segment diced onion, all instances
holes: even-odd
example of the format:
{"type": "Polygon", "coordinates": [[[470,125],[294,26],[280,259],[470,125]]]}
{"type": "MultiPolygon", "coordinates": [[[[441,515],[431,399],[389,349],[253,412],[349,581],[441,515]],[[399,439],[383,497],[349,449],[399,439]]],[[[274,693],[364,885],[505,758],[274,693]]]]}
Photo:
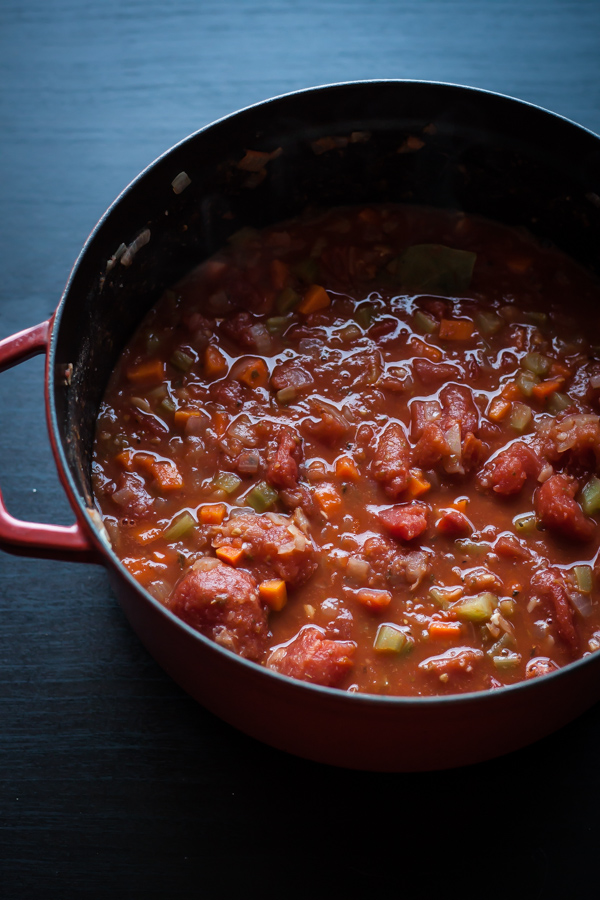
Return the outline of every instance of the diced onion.
{"type": "Polygon", "coordinates": [[[569,592],[569,598],[571,603],[576,610],[582,617],[586,618],[590,616],[594,609],[592,598],[589,593],[573,592],[569,592]]]}
{"type": "Polygon", "coordinates": [[[150,229],[145,229],[127,248],[120,260],[122,265],[126,267],[130,266],[133,261],[133,259],[138,250],[149,242],[151,235],[150,229]]]}
{"type": "Polygon", "coordinates": [[[181,194],[191,183],[191,179],[184,170],[175,177],[171,183],[172,188],[175,194],[181,194]]]}
{"type": "Polygon", "coordinates": [[[370,570],[370,566],[368,562],[360,558],[351,556],[349,557],[346,571],[349,576],[356,579],[363,580],[368,577],[370,570]]]}
{"type": "Polygon", "coordinates": [[[461,432],[459,423],[455,423],[452,427],[445,432],[445,438],[450,450],[450,454],[444,459],[444,470],[450,474],[464,474],[464,468],[462,464],[461,432]]]}

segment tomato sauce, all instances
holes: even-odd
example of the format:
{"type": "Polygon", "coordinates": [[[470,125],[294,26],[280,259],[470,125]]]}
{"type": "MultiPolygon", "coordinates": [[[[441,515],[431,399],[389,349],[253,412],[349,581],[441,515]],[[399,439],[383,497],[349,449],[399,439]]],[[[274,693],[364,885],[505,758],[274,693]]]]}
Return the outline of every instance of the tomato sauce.
{"type": "Polygon", "coordinates": [[[543,675],[600,648],[599,566],[600,460],[600,286],[557,249],[537,243],[528,233],[457,212],[392,205],[315,212],[260,232],[246,228],[161,298],[127,346],[113,374],[98,416],[93,471],[95,496],[114,550],[141,585],[187,623],[231,651],[291,677],[350,691],[408,695],[448,694],[488,689],[543,675]]]}

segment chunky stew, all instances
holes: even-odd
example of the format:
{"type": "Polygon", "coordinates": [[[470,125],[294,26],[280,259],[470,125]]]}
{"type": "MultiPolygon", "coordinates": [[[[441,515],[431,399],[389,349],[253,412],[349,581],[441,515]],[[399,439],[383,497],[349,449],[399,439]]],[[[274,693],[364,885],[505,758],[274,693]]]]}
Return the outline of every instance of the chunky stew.
{"type": "Polygon", "coordinates": [[[538,243],[526,232],[455,212],[401,205],[320,211],[260,232],[245,228],[162,297],[143,322],[116,366],[98,417],[92,483],[112,548],[139,583],[178,617],[226,649],[287,676],[348,691],[409,695],[449,694],[494,688],[547,674],[600,647],[599,546],[600,482],[600,286],[555,248],[538,243]]]}

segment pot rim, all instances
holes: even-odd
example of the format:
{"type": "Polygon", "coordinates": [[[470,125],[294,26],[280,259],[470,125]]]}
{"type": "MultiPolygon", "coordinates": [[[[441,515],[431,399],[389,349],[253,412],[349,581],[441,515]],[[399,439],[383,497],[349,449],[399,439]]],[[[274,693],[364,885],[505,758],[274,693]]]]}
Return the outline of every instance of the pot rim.
{"type": "Polygon", "coordinates": [[[54,395],[54,384],[57,377],[56,348],[65,304],[80,266],[105,222],[117,211],[123,199],[139,185],[154,168],[176,151],[202,134],[241,115],[298,96],[366,86],[421,86],[476,97],[490,97],[534,111],[577,130],[600,142],[600,135],[570,119],[540,105],[499,92],[457,83],[419,79],[365,79],[361,80],[320,84],[276,95],[241,108],[210,122],[181,139],[159,155],[125,186],[99,219],[84,243],[72,267],[57,307],[51,318],[45,377],[46,415],[51,446],[61,481],[71,506],[93,545],[96,561],[109,569],[171,623],[185,631],[190,637],[248,673],[293,692],[315,693],[336,703],[378,707],[391,710],[406,708],[457,705],[463,706],[504,702],[517,692],[542,690],[559,679],[571,678],[574,673],[596,662],[597,654],[592,652],[546,675],[492,689],[452,694],[419,696],[387,695],[345,691],[290,678],[231,652],[194,629],[154,598],[129,572],[103,537],[76,485],[59,436],[58,418],[54,395]]]}

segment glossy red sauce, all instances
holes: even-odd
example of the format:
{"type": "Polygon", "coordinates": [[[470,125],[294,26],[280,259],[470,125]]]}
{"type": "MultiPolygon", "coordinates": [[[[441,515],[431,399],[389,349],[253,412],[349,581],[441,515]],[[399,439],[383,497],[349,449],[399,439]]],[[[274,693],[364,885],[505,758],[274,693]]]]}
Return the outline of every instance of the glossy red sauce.
{"type": "Polygon", "coordinates": [[[556,249],[542,247],[525,233],[461,214],[422,208],[386,207],[332,210],[257,232],[245,230],[165,295],[146,318],[118,362],[99,414],[93,471],[97,501],[114,550],[143,586],[177,615],[222,646],[286,675],[351,691],[414,695],[446,694],[494,688],[546,673],[600,647],[600,606],[597,593],[600,495],[600,287],[556,249]]]}

